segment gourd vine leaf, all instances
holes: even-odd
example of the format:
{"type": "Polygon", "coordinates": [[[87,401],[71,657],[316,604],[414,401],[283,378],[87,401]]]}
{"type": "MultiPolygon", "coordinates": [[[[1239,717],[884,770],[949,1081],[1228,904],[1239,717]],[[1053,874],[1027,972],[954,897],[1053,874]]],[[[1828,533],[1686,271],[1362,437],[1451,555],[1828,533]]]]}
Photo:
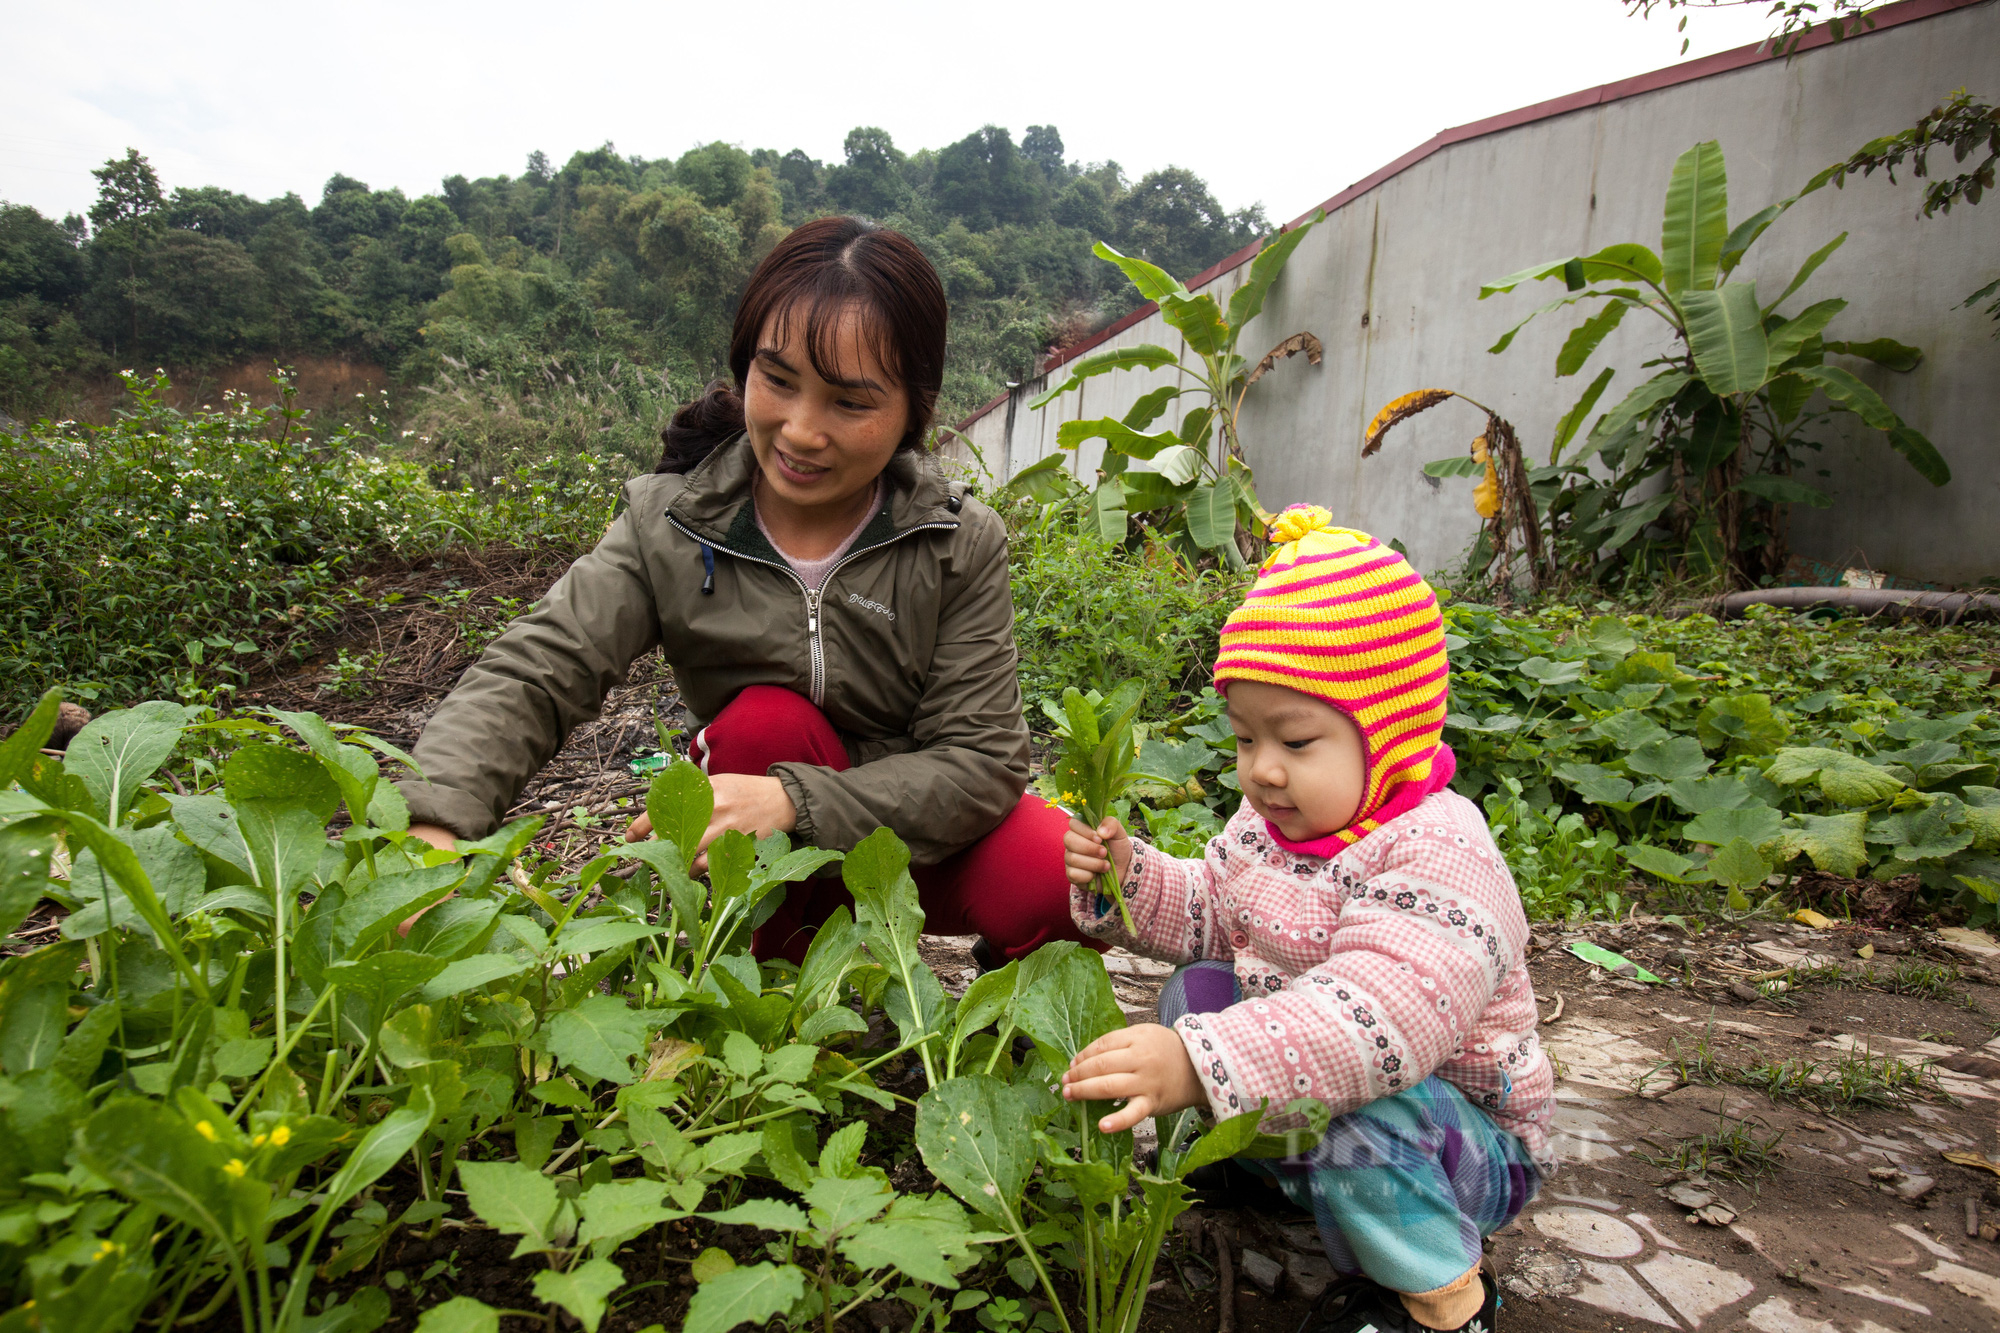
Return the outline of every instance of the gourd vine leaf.
{"type": "Polygon", "coordinates": [[[1938,796],[1929,806],[1880,817],[1870,822],[1866,841],[1889,845],[1892,857],[1902,861],[1944,860],[1969,847],[1973,840],[1972,831],[1959,826],[1964,821],[1952,818],[1964,807],[1951,796],[1938,796]]]}
{"type": "Polygon", "coordinates": [[[1626,860],[1636,868],[1670,882],[1683,883],[1695,864],[1692,860],[1655,845],[1640,843],[1622,849],[1626,860]]]}
{"type": "Polygon", "coordinates": [[[1856,811],[1829,816],[1802,814],[1793,816],[1798,826],[1784,830],[1777,839],[1773,849],[1781,860],[1789,861],[1801,854],[1808,856],[1816,868],[1827,873],[1850,877],[1857,875],[1867,860],[1866,846],[1867,814],[1856,811]]]}
{"type": "Polygon", "coordinates": [[[1745,910],[1749,903],[1736,903],[1733,893],[1743,893],[1762,885],[1773,869],[1771,863],[1762,857],[1755,846],[1745,838],[1736,837],[1718,849],[1701,870],[1704,877],[1733,891],[1730,906],[1736,910],[1745,910]]]}
{"type": "Polygon", "coordinates": [[[1626,766],[1631,772],[1656,777],[1664,781],[1700,776],[1708,772],[1712,765],[1697,739],[1691,736],[1679,735],[1645,742],[1626,756],[1626,766]]]}
{"type": "Polygon", "coordinates": [[[1781,786],[1793,786],[1817,779],[1821,792],[1831,801],[1839,805],[1868,806],[1888,799],[1907,785],[1892,774],[1854,755],[1824,747],[1797,747],[1780,749],[1765,773],[1769,780],[1781,786]]]}
{"type": "Polygon", "coordinates": [[[1681,836],[1689,842],[1719,847],[1741,838],[1757,848],[1777,839],[1783,831],[1783,815],[1762,802],[1734,808],[1710,810],[1701,814],[1684,826],[1681,836]]]}

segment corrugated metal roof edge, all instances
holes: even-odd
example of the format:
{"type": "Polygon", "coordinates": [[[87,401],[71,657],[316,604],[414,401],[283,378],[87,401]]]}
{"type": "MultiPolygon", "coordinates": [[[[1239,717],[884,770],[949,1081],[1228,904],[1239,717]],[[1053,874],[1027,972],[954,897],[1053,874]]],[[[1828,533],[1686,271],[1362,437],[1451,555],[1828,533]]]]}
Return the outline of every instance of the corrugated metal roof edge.
{"type": "MultiPolygon", "coordinates": [[[[1729,72],[1779,58],[1768,50],[1768,42],[1761,42],[1552,99],[1445,130],[1317,206],[1329,214],[1359,198],[1445,147],[1560,115],[1729,72]]],[[[1854,40],[1882,30],[1980,4],[1991,0],[1904,0],[1875,12],[1875,26],[1845,40],[1854,40]]],[[[1148,318],[1158,307],[1150,301],[1064,351],[1038,373],[1043,376],[1148,318]]],[[[1198,274],[1187,286],[1194,291],[1255,257],[1265,240],[1261,238],[1198,274]]],[[[1004,392],[961,420],[956,428],[962,431],[1006,402],[1010,394],[1004,392]]],[[[1800,52],[1831,45],[1833,40],[1821,26],[1800,43],[1800,52]]],[[[1316,210],[1309,210],[1286,226],[1297,226],[1316,210]]]]}

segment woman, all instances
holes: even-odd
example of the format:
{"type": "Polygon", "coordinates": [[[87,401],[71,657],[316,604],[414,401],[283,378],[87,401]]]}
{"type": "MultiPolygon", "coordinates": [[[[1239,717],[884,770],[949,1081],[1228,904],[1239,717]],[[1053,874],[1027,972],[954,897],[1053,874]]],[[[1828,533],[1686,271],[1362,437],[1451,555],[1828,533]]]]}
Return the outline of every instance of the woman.
{"type": "MultiPolygon", "coordinates": [[[[692,755],[714,781],[715,808],[702,845],[729,828],[845,850],[884,824],[908,843],[930,930],[982,935],[993,953],[1017,957],[1054,938],[1081,939],[1070,919],[1062,849],[1068,816],[1025,794],[1029,752],[1018,682],[1004,528],[997,515],[940,477],[921,450],[942,378],[947,319],[945,296],[931,264],[907,238],[855,218],[826,218],[795,229],[752,274],[735,319],[729,356],[735,387],[715,386],[672,418],[658,472],[626,484],[627,506],[601,542],[481,656],[439,708],[414,749],[429,780],[402,783],[416,833],[441,846],[490,833],[524,786],[645,651],[662,647],[695,725],[692,755]]],[[[758,956],[800,959],[815,927],[848,897],[835,879],[798,884],[753,942],[758,956]]],[[[651,832],[642,815],[627,839],[651,832]]]]}

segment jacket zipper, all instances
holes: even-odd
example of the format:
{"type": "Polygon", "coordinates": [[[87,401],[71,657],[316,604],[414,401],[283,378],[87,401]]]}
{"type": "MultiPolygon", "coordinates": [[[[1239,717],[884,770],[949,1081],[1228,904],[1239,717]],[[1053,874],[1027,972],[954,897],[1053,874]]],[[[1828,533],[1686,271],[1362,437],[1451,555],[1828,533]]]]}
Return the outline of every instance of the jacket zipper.
{"type": "MultiPolygon", "coordinates": [[[[952,530],[960,525],[949,522],[932,522],[914,526],[860,551],[852,551],[829,570],[820,589],[808,588],[803,580],[789,564],[771,561],[723,547],[732,557],[780,570],[798,584],[805,598],[810,669],[810,700],[817,709],[824,706],[825,665],[823,641],[820,622],[821,592],[848,563],[864,555],[894,544],[910,534],[930,530],[952,530]]],[[[702,544],[712,546],[668,513],[666,517],[672,526],[702,544]]]]}

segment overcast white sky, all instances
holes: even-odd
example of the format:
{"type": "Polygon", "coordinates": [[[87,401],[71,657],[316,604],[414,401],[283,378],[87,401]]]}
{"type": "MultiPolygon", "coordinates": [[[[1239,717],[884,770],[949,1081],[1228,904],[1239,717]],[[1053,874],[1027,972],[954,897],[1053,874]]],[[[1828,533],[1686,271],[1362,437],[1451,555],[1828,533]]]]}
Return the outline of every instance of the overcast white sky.
{"type": "MultiPolygon", "coordinates": [[[[1262,200],[1275,221],[1293,217],[1444,128],[1682,60],[1672,18],[1630,19],[1618,0],[1299,0],[1273,5],[1182,3],[943,4],[578,0],[565,4],[351,0],[343,5],[0,1],[0,25],[14,54],[0,89],[0,197],[56,215],[86,209],[96,190],[88,171],[131,145],[150,157],[166,186],[214,184],[264,198],[295,191],[312,204],[334,171],[420,196],[449,174],[516,174],[537,147],[556,160],[611,139],[623,152],[667,156],[715,139],[839,160],[844,133],[858,124],[882,125],[905,151],[946,145],[982,125],[1056,124],[1073,159],[1117,159],[1132,177],[1170,163],[1196,170],[1231,209],[1262,200]]],[[[1768,33],[1762,5],[1694,17],[1688,59],[1756,41],[1768,33]]]]}

